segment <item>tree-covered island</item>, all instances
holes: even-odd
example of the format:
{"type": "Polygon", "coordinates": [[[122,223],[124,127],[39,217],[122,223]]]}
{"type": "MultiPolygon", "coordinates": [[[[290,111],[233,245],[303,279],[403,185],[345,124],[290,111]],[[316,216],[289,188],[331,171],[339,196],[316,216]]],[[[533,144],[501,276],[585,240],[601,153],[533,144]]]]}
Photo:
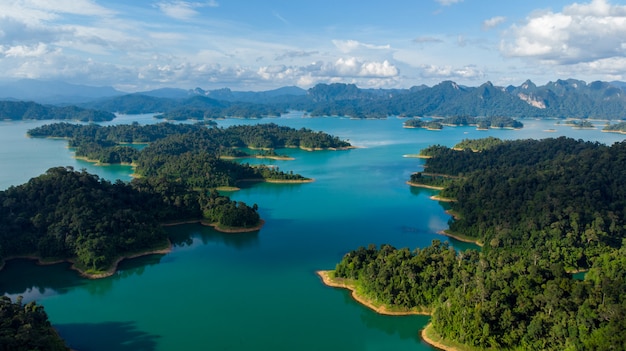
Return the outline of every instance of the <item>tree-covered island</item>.
{"type": "Polygon", "coordinates": [[[337,149],[345,149],[352,146],[347,142],[322,132],[316,132],[306,128],[296,129],[271,124],[233,126],[226,128],[218,128],[201,124],[179,124],[163,123],[142,126],[138,124],[110,126],[104,127],[96,125],[79,125],[67,123],[56,123],[28,130],[31,137],[57,137],[68,138],[70,146],[75,149],[76,156],[106,164],[123,163],[132,164],[135,168],[135,175],[139,177],[164,177],[168,179],[180,179],[191,187],[205,189],[223,187],[235,187],[240,181],[307,182],[312,180],[297,174],[282,171],[277,167],[259,166],[230,162],[234,158],[261,157],[287,159],[275,153],[275,149],[296,147],[308,150],[337,149]],[[139,150],[128,143],[148,143],[147,147],[139,150]],[[262,149],[256,153],[251,154],[242,150],[243,148],[262,149]]]}
{"type": "Polygon", "coordinates": [[[137,176],[129,184],[119,181],[112,183],[89,173],[61,167],[54,168],[22,185],[11,187],[0,193],[0,261],[16,257],[36,258],[43,262],[71,261],[77,270],[88,277],[99,277],[112,274],[119,261],[124,258],[169,249],[169,242],[162,225],[191,221],[200,221],[222,231],[247,231],[258,230],[263,222],[257,212],[258,206],[233,201],[217,192],[219,187],[233,187],[242,181],[307,182],[312,180],[292,172],[283,172],[278,167],[252,166],[223,159],[221,155],[231,155],[241,147],[273,148],[277,147],[346,148],[350,144],[327,134],[306,129],[297,130],[272,124],[253,126],[236,126],[224,129],[208,127],[204,124],[173,124],[165,123],[142,126],[138,124],[107,126],[56,123],[32,129],[27,133],[33,137],[57,137],[68,138],[77,155],[105,163],[132,163],[137,176]],[[139,149],[126,145],[130,143],[149,143],[146,147],[139,149]]]}
{"type": "Polygon", "coordinates": [[[456,350],[626,350],[626,203],[626,142],[609,146],[561,137],[556,139],[504,141],[478,152],[466,148],[459,150],[438,146],[430,148],[426,166],[430,173],[450,176],[442,186],[441,195],[457,199],[449,205],[455,216],[450,222],[448,233],[485,243],[482,250],[457,251],[436,239],[431,247],[413,250],[397,249],[387,245],[360,248],[347,254],[329,275],[341,280],[349,280],[356,290],[376,303],[397,311],[432,311],[431,325],[425,329],[424,337],[438,347],[456,350]],[[587,271],[583,280],[573,279],[572,272],[587,271]]]}
{"type": "Polygon", "coordinates": [[[479,129],[500,128],[515,129],[519,129],[523,128],[523,123],[509,117],[495,116],[485,117],[455,116],[457,117],[435,118],[430,120],[426,120],[419,118],[411,118],[404,122],[403,126],[406,128],[423,128],[431,130],[439,130],[443,128],[443,126],[450,126],[454,127],[461,126],[475,126],[479,129]]]}

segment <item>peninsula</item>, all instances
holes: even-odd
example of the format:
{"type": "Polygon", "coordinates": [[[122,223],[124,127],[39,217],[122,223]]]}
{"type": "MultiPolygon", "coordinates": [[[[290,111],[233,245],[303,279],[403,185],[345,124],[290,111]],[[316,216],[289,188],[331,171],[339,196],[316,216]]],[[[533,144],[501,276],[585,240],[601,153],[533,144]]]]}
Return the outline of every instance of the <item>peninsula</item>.
{"type": "Polygon", "coordinates": [[[368,297],[370,304],[390,306],[405,311],[422,305],[432,312],[431,324],[421,334],[434,345],[449,350],[481,349],[486,350],[519,350],[523,349],[564,350],[609,349],[614,345],[626,344],[626,322],[623,318],[605,318],[607,313],[626,313],[626,302],[622,292],[626,290],[626,232],[623,214],[626,203],[626,180],[622,175],[626,165],[626,143],[616,143],[610,146],[561,137],[554,139],[503,141],[478,152],[466,148],[460,151],[442,147],[430,148],[426,166],[430,173],[454,176],[452,180],[443,182],[445,196],[458,200],[449,204],[455,216],[446,234],[463,233],[459,238],[485,243],[481,250],[457,251],[446,242],[434,240],[431,246],[410,251],[406,248],[397,249],[389,245],[362,247],[345,255],[335,268],[334,277],[348,280],[362,294],[368,297]],[[584,280],[573,279],[571,272],[588,270],[584,280]]]}

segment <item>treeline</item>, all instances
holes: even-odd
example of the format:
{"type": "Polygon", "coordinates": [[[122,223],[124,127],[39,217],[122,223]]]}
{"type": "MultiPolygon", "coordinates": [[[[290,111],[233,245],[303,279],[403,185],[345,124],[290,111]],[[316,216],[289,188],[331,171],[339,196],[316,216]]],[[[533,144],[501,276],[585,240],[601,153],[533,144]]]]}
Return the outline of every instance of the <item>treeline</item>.
{"type": "Polygon", "coordinates": [[[610,146],[561,137],[556,139],[504,141],[477,153],[465,148],[459,152],[439,145],[424,152],[432,157],[426,160],[427,177],[420,172],[414,176],[418,181],[432,176],[437,182],[444,178],[442,197],[453,197],[458,201],[448,204],[456,217],[449,222],[451,233],[474,239],[484,244],[481,252],[472,251],[456,252],[443,243],[435,242],[432,247],[411,252],[406,249],[397,250],[387,246],[357,250],[345,256],[336,268],[336,276],[351,278],[371,296],[383,302],[408,309],[418,306],[431,309],[433,329],[446,339],[481,348],[521,350],[609,350],[626,348],[626,261],[626,179],[623,175],[626,168],[626,143],[617,143],[610,146]],[[569,272],[589,269],[584,280],[574,280],[569,272]]]}
{"type": "Polygon", "coordinates": [[[252,118],[275,117],[279,117],[288,111],[276,106],[257,104],[242,102],[238,102],[235,104],[229,104],[226,106],[217,106],[202,108],[193,108],[181,107],[161,114],[155,115],[155,118],[175,121],[194,120],[206,120],[228,118],[252,118]]]}
{"type": "Polygon", "coordinates": [[[461,150],[468,149],[476,152],[483,151],[501,144],[503,142],[500,138],[490,137],[478,139],[464,139],[452,148],[456,150],[461,150]]]}
{"type": "Polygon", "coordinates": [[[532,247],[544,247],[542,254],[554,262],[561,262],[569,269],[584,269],[589,267],[596,255],[619,247],[626,234],[624,219],[626,215],[626,178],[622,175],[626,165],[626,143],[616,143],[611,146],[561,137],[556,139],[506,141],[480,153],[468,151],[456,151],[443,148],[438,149],[440,154],[427,160],[426,165],[429,172],[461,176],[440,193],[443,197],[457,198],[457,202],[451,204],[451,209],[461,218],[450,223],[450,230],[476,239],[490,247],[503,247],[525,249],[532,247]]]}
{"type": "MultiPolygon", "coordinates": [[[[141,125],[137,122],[130,124],[103,126],[96,124],[79,124],[62,122],[60,123],[47,124],[28,130],[27,134],[32,137],[49,137],[75,139],[79,140],[84,139],[99,141],[108,141],[116,143],[149,143],[166,137],[170,135],[187,133],[200,129],[204,124],[185,124],[161,123],[141,125]]],[[[209,125],[216,125],[214,122],[209,125]]]]}
{"type": "Polygon", "coordinates": [[[223,100],[217,100],[203,96],[195,96],[183,99],[162,98],[138,94],[130,94],[80,105],[92,108],[117,113],[131,114],[152,113],[160,113],[157,118],[177,120],[197,119],[196,120],[234,117],[245,118],[259,118],[269,116],[279,116],[283,113],[287,112],[284,108],[274,104],[268,104],[245,102],[231,102],[223,100]]]}
{"type": "Polygon", "coordinates": [[[42,305],[38,305],[34,302],[23,304],[20,296],[13,303],[10,298],[6,296],[0,296],[0,349],[10,351],[30,351],[34,350],[59,351],[68,351],[70,350],[52,327],[42,305]]]}
{"type": "Polygon", "coordinates": [[[86,109],[73,106],[66,106],[62,107],[52,106],[46,106],[32,102],[16,101],[0,101],[0,120],[49,120],[53,119],[62,120],[73,120],[87,122],[97,122],[114,120],[115,116],[113,113],[90,109],[86,109]]]}
{"type": "Polygon", "coordinates": [[[335,270],[335,277],[353,279],[364,294],[380,302],[406,310],[417,308],[432,311],[432,325],[436,332],[443,337],[469,346],[494,350],[619,350],[626,348],[626,319],[622,318],[626,315],[626,248],[599,255],[584,280],[573,279],[564,269],[562,264],[553,264],[540,258],[535,251],[523,254],[503,249],[492,249],[481,252],[470,250],[458,252],[447,244],[435,240],[430,247],[414,250],[396,249],[388,245],[362,247],[345,255],[335,270]]]}
{"type": "Polygon", "coordinates": [[[66,123],[58,123],[29,130],[29,136],[46,137],[63,137],[70,138],[70,146],[76,148],[76,155],[104,163],[133,163],[137,176],[148,177],[161,177],[172,180],[180,180],[190,187],[198,189],[207,189],[225,186],[235,186],[240,180],[307,180],[303,176],[264,166],[255,167],[222,159],[221,156],[245,157],[251,155],[239,149],[246,147],[269,149],[261,153],[274,154],[274,148],[297,147],[312,149],[345,148],[351,145],[347,142],[322,132],[317,132],[304,128],[298,130],[273,124],[264,124],[248,126],[233,126],[226,128],[209,128],[201,124],[174,124],[164,123],[142,126],[136,124],[104,127],[95,125],[73,125],[66,123]],[[149,142],[149,146],[140,150],[120,143],[149,142]]]}
{"type": "Polygon", "coordinates": [[[112,183],[84,171],[76,171],[71,168],[58,167],[49,169],[46,173],[22,185],[11,187],[0,193],[0,259],[18,256],[33,256],[51,260],[72,260],[79,269],[87,273],[96,273],[107,269],[120,257],[167,246],[167,237],[161,225],[165,222],[191,219],[196,220],[202,219],[225,227],[249,227],[258,224],[260,219],[256,211],[257,207],[234,202],[213,192],[194,192],[182,180],[178,182],[156,177],[136,179],[129,183],[119,181],[112,183]]]}
{"type": "Polygon", "coordinates": [[[419,118],[414,118],[407,120],[404,124],[405,127],[436,129],[442,129],[444,125],[447,126],[475,126],[480,129],[497,128],[511,128],[518,129],[523,128],[523,123],[509,117],[496,116],[484,117],[456,116],[454,117],[438,118],[430,120],[426,120],[419,118]]]}
{"type": "Polygon", "coordinates": [[[616,132],[621,132],[626,133],[626,122],[618,122],[620,123],[610,124],[608,125],[603,128],[603,131],[616,132]]]}

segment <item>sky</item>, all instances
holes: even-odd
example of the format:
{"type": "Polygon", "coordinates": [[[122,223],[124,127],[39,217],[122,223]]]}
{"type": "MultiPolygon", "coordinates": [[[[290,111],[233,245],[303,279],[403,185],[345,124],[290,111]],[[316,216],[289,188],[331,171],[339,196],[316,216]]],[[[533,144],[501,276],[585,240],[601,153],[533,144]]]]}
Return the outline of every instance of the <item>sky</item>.
{"type": "Polygon", "coordinates": [[[422,84],[432,86],[448,79],[467,86],[478,86],[488,81],[498,86],[519,85],[529,79],[539,86],[560,79],[576,78],[587,82],[626,80],[626,0],[551,1],[539,0],[512,1],[496,0],[389,0],[383,1],[323,0],[0,0],[0,82],[27,78],[58,81],[95,86],[112,86],[127,93],[167,87],[189,89],[199,87],[207,90],[225,88],[242,91],[259,91],[294,85],[307,89],[319,83],[353,83],[363,88],[408,88],[422,84]]]}

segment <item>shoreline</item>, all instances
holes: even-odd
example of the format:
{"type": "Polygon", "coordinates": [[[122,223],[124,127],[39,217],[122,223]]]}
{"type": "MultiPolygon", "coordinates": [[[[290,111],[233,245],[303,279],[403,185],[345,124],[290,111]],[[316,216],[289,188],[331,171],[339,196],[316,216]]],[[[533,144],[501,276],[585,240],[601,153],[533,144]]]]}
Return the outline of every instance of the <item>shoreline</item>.
{"type": "MultiPolygon", "coordinates": [[[[398,311],[390,311],[384,304],[378,307],[369,299],[358,294],[354,285],[342,279],[341,281],[334,278],[330,277],[330,270],[321,270],[315,272],[321,279],[324,284],[329,287],[347,289],[351,291],[351,297],[356,301],[377,313],[383,315],[397,316],[416,315],[432,316],[432,311],[422,310],[398,311]]],[[[431,346],[444,351],[462,351],[465,349],[455,347],[445,344],[445,340],[437,335],[431,335],[436,332],[432,329],[432,324],[430,321],[419,333],[422,340],[431,346]],[[436,338],[440,340],[435,340],[436,338]]]]}
{"type": "Polygon", "coordinates": [[[166,248],[158,249],[153,249],[148,251],[119,256],[106,271],[98,273],[88,273],[77,267],[73,259],[60,259],[52,261],[46,261],[39,257],[34,255],[12,256],[4,259],[2,264],[0,267],[0,271],[4,268],[7,261],[19,259],[38,261],[35,264],[43,266],[65,263],[71,264],[69,268],[77,272],[82,277],[88,279],[99,279],[112,276],[117,271],[119,263],[127,259],[131,259],[156,254],[166,254],[171,252],[172,245],[169,239],[167,241],[168,245],[166,248]]]}
{"type": "Polygon", "coordinates": [[[378,314],[395,316],[416,315],[431,315],[431,311],[421,310],[397,311],[388,310],[388,307],[384,305],[376,306],[372,300],[359,294],[356,290],[356,286],[345,281],[336,279],[330,276],[330,270],[321,270],[315,272],[321,279],[324,284],[330,287],[347,289],[351,291],[351,295],[354,300],[369,308],[378,314]]]}
{"type": "MultiPolygon", "coordinates": [[[[137,258],[150,255],[171,253],[172,247],[171,240],[167,239],[167,246],[163,248],[151,249],[150,250],[122,255],[116,258],[109,268],[104,271],[96,273],[89,273],[79,268],[73,259],[69,258],[65,259],[56,259],[48,261],[36,255],[21,255],[4,258],[0,266],[0,271],[4,268],[7,261],[18,259],[31,260],[36,261],[37,265],[45,266],[63,263],[70,263],[70,269],[75,271],[82,277],[88,279],[100,279],[110,277],[116,273],[119,265],[123,260],[137,258]]],[[[199,223],[206,226],[211,226],[217,231],[225,233],[243,233],[256,231],[261,229],[266,222],[261,219],[258,225],[253,227],[241,228],[222,228],[218,227],[217,223],[211,223],[201,220],[194,220],[182,221],[160,224],[163,226],[174,226],[184,224],[199,223]]]]}
{"type": "Polygon", "coordinates": [[[474,244],[480,247],[483,247],[483,243],[480,243],[478,240],[467,238],[453,234],[449,233],[445,230],[441,230],[443,231],[439,231],[436,233],[459,241],[474,244]]]}
{"type": "Polygon", "coordinates": [[[434,195],[429,198],[432,200],[433,200],[441,202],[454,202],[458,201],[456,199],[448,198],[444,198],[437,195],[434,195]]]}
{"type": "Polygon", "coordinates": [[[213,223],[200,219],[196,220],[187,220],[172,222],[164,223],[161,225],[167,227],[188,224],[200,224],[200,225],[213,227],[215,230],[224,233],[245,233],[257,231],[261,229],[264,226],[265,222],[263,219],[260,219],[259,223],[253,227],[231,228],[227,228],[219,227],[217,223],[213,223]]]}
{"type": "Polygon", "coordinates": [[[435,190],[442,190],[445,188],[443,187],[435,186],[418,183],[410,182],[412,181],[407,181],[406,184],[415,187],[423,188],[435,190]]]}
{"type": "Polygon", "coordinates": [[[430,322],[421,330],[420,335],[421,339],[425,342],[431,346],[440,350],[449,351],[462,351],[466,348],[452,346],[446,344],[444,339],[435,332],[432,327],[432,322],[430,322]]]}
{"type": "Polygon", "coordinates": [[[254,155],[251,155],[247,156],[219,156],[219,158],[226,160],[248,159],[252,158],[253,159],[270,159],[275,160],[286,161],[295,160],[295,158],[294,157],[286,156],[280,156],[278,155],[274,156],[254,155]]]}

